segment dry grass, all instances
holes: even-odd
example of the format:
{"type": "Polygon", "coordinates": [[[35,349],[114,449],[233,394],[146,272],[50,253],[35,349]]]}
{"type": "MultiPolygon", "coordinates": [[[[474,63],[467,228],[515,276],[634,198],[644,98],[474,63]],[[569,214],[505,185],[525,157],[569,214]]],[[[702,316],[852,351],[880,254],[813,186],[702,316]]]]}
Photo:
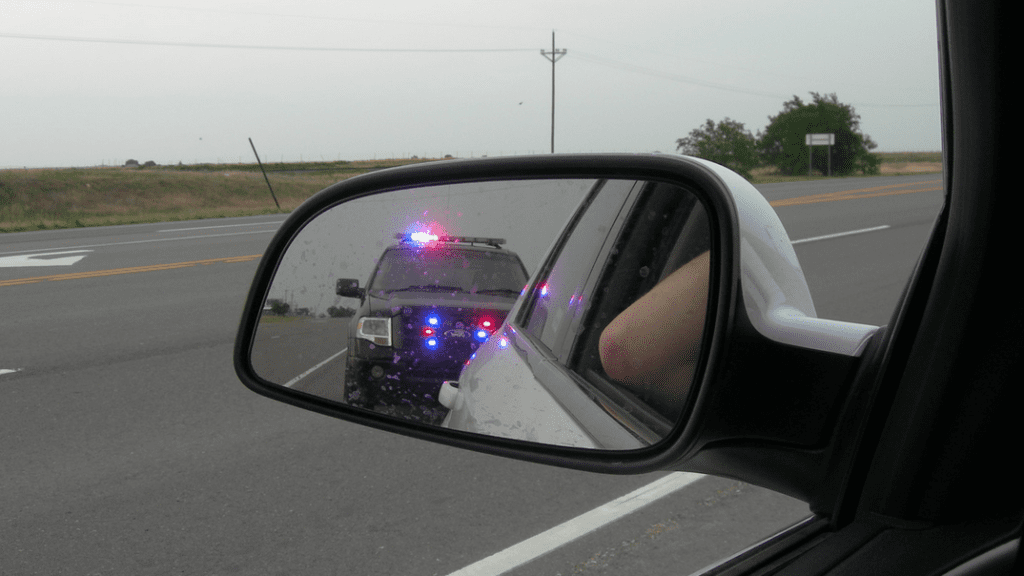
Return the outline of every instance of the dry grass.
{"type": "Polygon", "coordinates": [[[883,164],[880,172],[884,175],[910,174],[933,173],[941,173],[943,166],[941,162],[910,162],[906,163],[883,164]]]}
{"type": "MultiPolygon", "coordinates": [[[[886,176],[934,173],[941,173],[943,168],[941,152],[900,152],[898,153],[875,153],[881,158],[880,174],[886,176]]],[[[800,176],[784,175],[780,173],[773,167],[762,167],[753,170],[751,181],[756,184],[824,179],[826,177],[821,175],[809,176],[800,176]]]]}
{"type": "MultiPolygon", "coordinates": [[[[158,167],[144,169],[116,167],[65,169],[0,170],[0,232],[140,223],[254,215],[278,212],[257,165],[251,164],[158,167]]],[[[313,194],[336,182],[372,170],[423,161],[417,159],[268,165],[270,182],[284,212],[290,212],[313,194]]],[[[941,153],[935,152],[880,153],[882,175],[936,173],[942,170],[941,153]]],[[[817,179],[822,177],[786,176],[774,172],[771,167],[753,170],[753,183],[765,183],[817,179]]]]}
{"type": "MultiPolygon", "coordinates": [[[[278,212],[262,174],[255,165],[208,165],[197,167],[138,168],[107,167],[103,168],[0,170],[0,232],[138,223],[252,215],[278,212]]],[[[290,212],[313,194],[331,184],[368,171],[413,162],[408,160],[339,163],[296,170],[282,170],[278,165],[268,176],[283,212],[290,212]]]]}

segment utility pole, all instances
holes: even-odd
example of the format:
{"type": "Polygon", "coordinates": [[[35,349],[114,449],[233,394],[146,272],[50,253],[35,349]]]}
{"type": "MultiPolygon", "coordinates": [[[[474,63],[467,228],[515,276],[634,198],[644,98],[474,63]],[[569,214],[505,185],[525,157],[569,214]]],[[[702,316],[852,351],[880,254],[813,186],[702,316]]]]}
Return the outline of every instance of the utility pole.
{"type": "Polygon", "coordinates": [[[560,58],[566,54],[567,49],[556,50],[555,45],[555,33],[553,30],[552,35],[552,50],[550,53],[541,48],[541,55],[552,62],[552,96],[551,119],[551,153],[554,154],[555,106],[555,64],[560,58]]]}

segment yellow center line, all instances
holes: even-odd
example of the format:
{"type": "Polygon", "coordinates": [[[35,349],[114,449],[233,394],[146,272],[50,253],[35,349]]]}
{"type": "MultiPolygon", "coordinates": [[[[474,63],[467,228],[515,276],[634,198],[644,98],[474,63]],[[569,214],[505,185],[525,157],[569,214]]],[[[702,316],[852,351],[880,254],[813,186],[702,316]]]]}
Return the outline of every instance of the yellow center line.
{"type": "Polygon", "coordinates": [[[942,190],[942,186],[934,186],[941,183],[940,179],[931,181],[908,183],[848,190],[783,199],[770,202],[773,207],[798,205],[825,202],[860,199],[885,196],[942,190]],[[909,189],[902,188],[917,187],[909,189]]]}
{"type": "Polygon", "coordinates": [[[28,284],[47,281],[59,281],[127,274],[176,269],[190,267],[198,265],[207,265],[219,263],[233,263],[246,262],[261,258],[261,254],[244,256],[220,258],[183,262],[124,268],[61,274],[0,281],[0,287],[28,284]]]}

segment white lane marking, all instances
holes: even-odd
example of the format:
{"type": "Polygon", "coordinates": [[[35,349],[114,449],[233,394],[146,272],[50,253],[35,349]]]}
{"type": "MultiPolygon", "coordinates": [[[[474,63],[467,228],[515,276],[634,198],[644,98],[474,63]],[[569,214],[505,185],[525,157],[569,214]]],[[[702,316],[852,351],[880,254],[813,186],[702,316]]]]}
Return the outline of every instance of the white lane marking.
{"type": "Polygon", "coordinates": [[[20,368],[18,369],[0,369],[0,375],[8,374],[13,373],[19,372],[23,369],[20,368]]]}
{"type": "Polygon", "coordinates": [[[212,226],[196,227],[173,229],[157,230],[161,233],[172,232],[188,231],[212,229],[252,226],[271,225],[278,225],[283,224],[284,221],[278,221],[276,222],[265,222],[245,224],[222,225],[212,226]]]}
{"type": "Polygon", "coordinates": [[[45,266],[69,266],[74,264],[86,257],[86,253],[93,252],[90,250],[72,250],[68,251],[33,253],[13,256],[0,257],[0,268],[40,267],[45,266]],[[53,256],[62,256],[64,257],[48,258],[53,256]],[[75,254],[74,256],[66,256],[64,255],[75,254]]]}
{"type": "Polygon", "coordinates": [[[340,351],[296,377],[283,385],[286,387],[291,388],[301,380],[318,369],[330,362],[342,354],[347,351],[347,347],[340,351]]]}
{"type": "Polygon", "coordinates": [[[883,225],[875,227],[838,233],[791,241],[792,245],[841,237],[852,235],[878,231],[890,228],[890,225],[883,225]]]}
{"type": "Polygon", "coordinates": [[[662,498],[705,477],[701,474],[682,472],[675,472],[632,492],[484,559],[450,574],[449,576],[496,576],[521,566],[541,556],[662,498]]]}
{"type": "MultiPolygon", "coordinates": [[[[184,240],[192,240],[221,237],[225,237],[245,235],[275,233],[277,230],[263,230],[261,231],[255,231],[189,236],[132,241],[106,243],[65,247],[71,249],[93,248],[113,246],[141,244],[159,242],[166,242],[184,240]]],[[[5,255],[19,254],[35,252],[39,249],[34,250],[25,250],[6,252],[0,252],[0,256],[5,255]]]]}

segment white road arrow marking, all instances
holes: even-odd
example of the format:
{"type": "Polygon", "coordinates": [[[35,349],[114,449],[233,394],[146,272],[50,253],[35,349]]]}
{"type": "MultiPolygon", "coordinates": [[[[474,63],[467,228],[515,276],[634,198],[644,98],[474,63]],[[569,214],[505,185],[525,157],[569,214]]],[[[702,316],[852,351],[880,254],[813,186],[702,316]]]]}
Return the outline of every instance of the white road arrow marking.
{"type": "Polygon", "coordinates": [[[0,257],[0,268],[40,267],[43,266],[70,266],[82,260],[92,250],[75,250],[70,251],[39,253],[0,257]],[[73,256],[64,256],[69,254],[78,254],[73,256]]]}

